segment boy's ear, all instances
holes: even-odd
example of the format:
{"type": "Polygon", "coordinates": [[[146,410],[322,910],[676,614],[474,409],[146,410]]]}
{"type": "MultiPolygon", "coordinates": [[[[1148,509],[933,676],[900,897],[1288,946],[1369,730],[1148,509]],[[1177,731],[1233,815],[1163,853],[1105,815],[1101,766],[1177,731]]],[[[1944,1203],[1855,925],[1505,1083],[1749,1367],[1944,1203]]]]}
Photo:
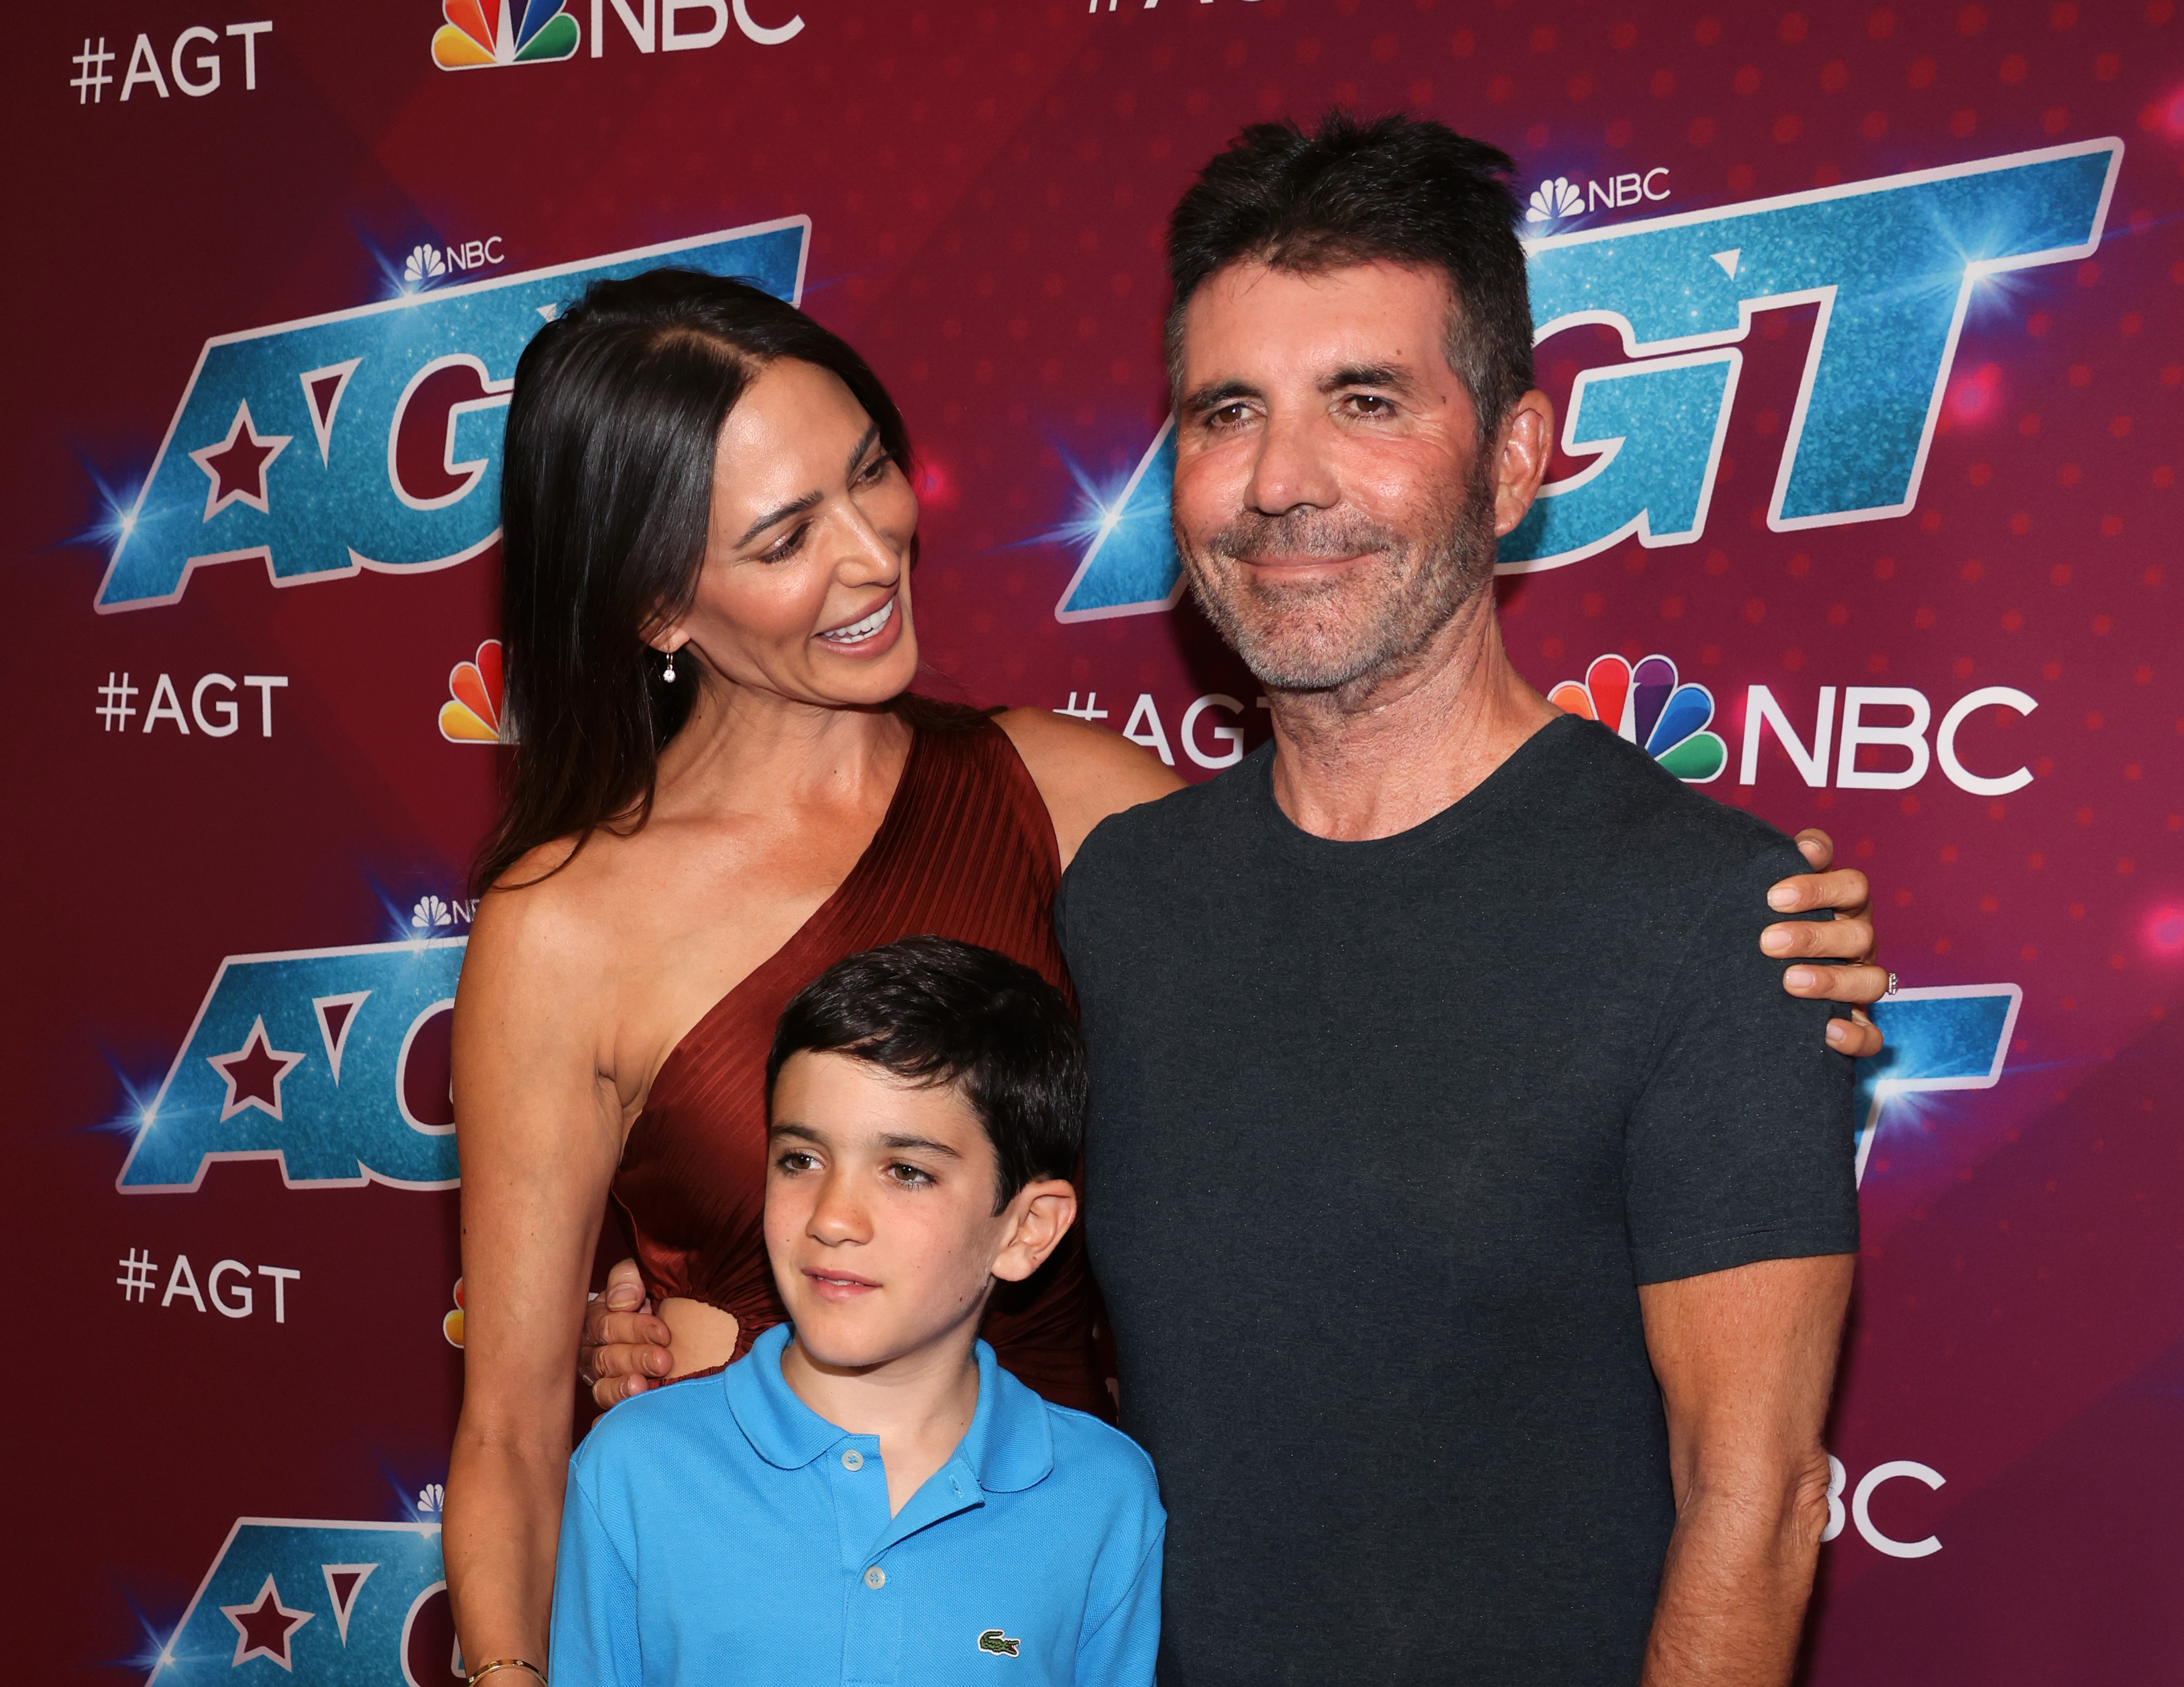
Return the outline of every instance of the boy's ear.
{"type": "Polygon", "coordinates": [[[1019,1282],[1029,1278],[1052,1253],[1077,1218],[1078,1198],[1072,1185],[1066,1179],[1044,1179],[1027,1184],[1010,1203],[1009,1211],[1013,1217],[1005,1242],[991,1267],[992,1275],[1006,1281],[1019,1282]]]}

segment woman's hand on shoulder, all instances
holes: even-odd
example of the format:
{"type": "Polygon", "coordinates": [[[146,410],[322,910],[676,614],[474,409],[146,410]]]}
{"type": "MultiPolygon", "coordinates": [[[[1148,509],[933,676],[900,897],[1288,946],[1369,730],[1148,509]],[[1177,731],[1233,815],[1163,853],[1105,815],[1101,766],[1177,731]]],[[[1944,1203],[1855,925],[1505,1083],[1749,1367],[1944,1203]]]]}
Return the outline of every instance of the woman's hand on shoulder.
{"type": "Polygon", "coordinates": [[[1850,1019],[1830,1019],[1825,1032],[1830,1046],[1837,1052],[1859,1059],[1880,1052],[1883,1035],[1864,1010],[1886,994],[1892,975],[1879,965],[1869,887],[1865,875],[1856,869],[1833,870],[1833,842],[1825,832],[1808,828],[1795,840],[1814,871],[1780,881],[1769,889],[1769,905],[1775,911],[1791,915],[1826,910],[1832,917],[1823,921],[1791,920],[1769,925],[1760,937],[1763,950],[1771,957],[1837,963],[1786,968],[1783,988],[1795,996],[1852,1004],[1850,1019]]]}
{"type": "Polygon", "coordinates": [[[1026,707],[1006,710],[995,721],[1009,736],[1045,801],[1055,828],[1062,864],[1066,869],[1085,838],[1101,821],[1128,808],[1166,796],[1184,782],[1151,752],[1115,732],[1043,710],[1026,707]]]}

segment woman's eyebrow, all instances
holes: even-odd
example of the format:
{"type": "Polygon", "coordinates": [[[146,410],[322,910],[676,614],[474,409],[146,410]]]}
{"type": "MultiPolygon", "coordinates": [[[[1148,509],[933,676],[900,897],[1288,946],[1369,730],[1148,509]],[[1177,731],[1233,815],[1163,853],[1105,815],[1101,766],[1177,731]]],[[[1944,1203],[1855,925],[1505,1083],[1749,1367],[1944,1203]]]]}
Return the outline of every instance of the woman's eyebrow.
{"type": "Polygon", "coordinates": [[[738,546],[749,543],[764,531],[772,526],[816,506],[822,498],[822,492],[815,489],[790,502],[761,515],[744,532],[737,542],[738,546]]]}
{"type": "MultiPolygon", "coordinates": [[[[749,543],[767,528],[816,506],[824,496],[820,490],[813,490],[765,514],[753,522],[737,542],[738,546],[749,543]]],[[[848,458],[844,478],[854,477],[858,466],[877,439],[879,431],[874,423],[860,439],[848,458]]]]}

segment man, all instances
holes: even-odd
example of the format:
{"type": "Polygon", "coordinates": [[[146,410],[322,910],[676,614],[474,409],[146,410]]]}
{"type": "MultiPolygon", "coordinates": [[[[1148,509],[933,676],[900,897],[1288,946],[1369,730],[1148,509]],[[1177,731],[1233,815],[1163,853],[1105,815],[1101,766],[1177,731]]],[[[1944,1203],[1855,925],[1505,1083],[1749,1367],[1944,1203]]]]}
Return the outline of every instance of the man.
{"type": "Polygon", "coordinates": [[[1516,675],[1499,640],[1491,586],[1496,540],[1524,516],[1549,463],[1553,416],[1530,381],[1531,329],[1506,156],[1427,121],[1332,118],[1309,138],[1284,125],[1250,128],[1187,192],[1171,223],[1169,349],[1177,398],[1174,531],[1197,601],[1266,688],[1274,743],[1217,780],[1106,821],[1078,851],[1057,913],[1095,1061],[1085,1211],[1120,1358],[1122,1423],[1153,1455],[1171,1517],[1161,1679],[1167,1683],[1761,1684],[1788,1679],[1825,1515],[1828,1468],[1819,1438],[1858,1244],[1847,1059],[1823,1043],[1827,1003],[1792,998],[1759,945],[1769,884],[1803,866],[1788,839],[1683,786],[1607,729],[1558,713],[1516,675]]]}

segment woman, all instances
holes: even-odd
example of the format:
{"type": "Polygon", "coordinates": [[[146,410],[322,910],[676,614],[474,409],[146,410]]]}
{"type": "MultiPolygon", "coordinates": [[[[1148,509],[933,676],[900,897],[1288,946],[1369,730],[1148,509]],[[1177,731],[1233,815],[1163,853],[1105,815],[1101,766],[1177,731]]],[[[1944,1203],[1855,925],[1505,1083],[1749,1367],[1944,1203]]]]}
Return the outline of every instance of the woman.
{"type": "MultiPolygon", "coordinates": [[[[480,862],[482,900],[456,1006],[455,1051],[468,1336],[465,1398],[451,1461],[444,1553],[465,1659],[543,1659],[584,1295],[600,1211],[609,1198],[666,1326],[626,1313],[592,1331],[620,1344],[596,1389],[602,1405],[658,1376],[717,1367],[778,1317],[758,1229],[764,1180],[762,1068],[776,1013],[791,994],[841,955],[922,931],[1000,948],[1067,988],[1046,913],[1061,868],[1100,819],[1173,788],[1171,773],[1121,738],[1033,709],[984,717],[910,699],[917,660],[910,580],[917,515],[896,408],[855,352],[795,310],[740,284],[672,271],[600,285],[537,337],[518,367],[503,467],[508,710],[520,735],[508,807],[480,862]]],[[[1050,1398],[1095,1410],[1104,1405],[1083,1255],[1072,1250],[986,1330],[1004,1362],[1050,1398]]],[[[1859,922],[1797,928],[1808,953],[1856,954],[1870,935],[1859,922]]],[[[1807,905],[1863,901],[1862,878],[1804,884],[1807,905]]]]}

